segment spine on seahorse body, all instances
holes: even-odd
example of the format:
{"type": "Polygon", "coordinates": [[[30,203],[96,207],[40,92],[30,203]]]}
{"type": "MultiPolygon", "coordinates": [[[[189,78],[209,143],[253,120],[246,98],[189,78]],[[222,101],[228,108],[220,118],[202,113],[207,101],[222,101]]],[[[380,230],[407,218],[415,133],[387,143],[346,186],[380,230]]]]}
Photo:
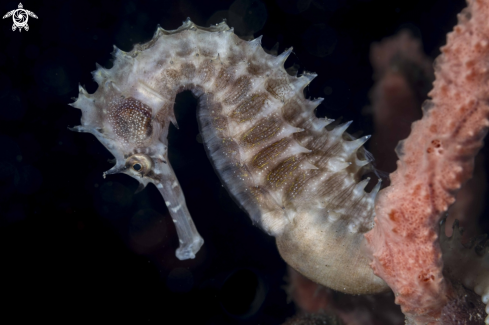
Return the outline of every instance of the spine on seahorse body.
{"type": "Polygon", "coordinates": [[[275,237],[281,254],[288,263],[306,276],[333,289],[349,293],[371,293],[386,290],[386,284],[371,271],[367,254],[363,251],[364,239],[363,234],[373,227],[374,200],[380,186],[380,181],[370,193],[363,191],[369,179],[361,180],[361,176],[370,166],[362,146],[370,136],[355,139],[345,132],[350,122],[338,126],[329,131],[324,128],[333,120],[317,118],[313,112],[323,99],[306,100],[302,91],[317,74],[305,73],[299,77],[288,75],[283,65],[291,49],[278,56],[269,55],[262,49],[259,38],[249,42],[241,39],[224,23],[207,28],[198,27],[188,20],[179,29],[170,31],[159,28],[150,42],[135,46],[131,52],[114,51],[115,62],[112,69],[97,68],[93,75],[100,88],[92,95],[80,88],[80,96],[72,106],[82,109],[82,125],[75,130],[94,134],[116,158],[116,165],[105,174],[121,172],[134,177],[144,186],[151,181],[159,189],[174,220],[180,240],[177,257],[181,259],[193,258],[203,242],[196,230],[186,207],[184,196],[167,158],[167,138],[169,122],[176,124],[173,107],[176,94],[185,89],[191,90],[199,99],[198,117],[201,131],[208,155],[224,184],[256,224],[275,237]]]}

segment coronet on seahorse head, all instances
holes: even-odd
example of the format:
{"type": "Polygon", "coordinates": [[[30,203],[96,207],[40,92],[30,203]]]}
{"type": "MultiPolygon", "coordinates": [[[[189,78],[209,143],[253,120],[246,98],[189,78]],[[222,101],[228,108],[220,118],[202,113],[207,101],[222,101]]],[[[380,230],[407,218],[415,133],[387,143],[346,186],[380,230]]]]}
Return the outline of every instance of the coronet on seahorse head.
{"type": "Polygon", "coordinates": [[[131,53],[115,49],[113,69],[98,68],[92,73],[99,86],[95,93],[89,95],[81,86],[79,98],[71,105],[82,110],[81,126],[75,127],[76,131],[92,133],[115,157],[116,165],[105,174],[124,173],[138,180],[142,187],[153,182],[161,193],[175,223],[180,241],[176,254],[179,259],[193,258],[203,243],[190,217],[181,188],[167,158],[167,138],[169,122],[176,124],[173,107],[176,94],[185,89],[191,90],[199,99],[198,116],[200,129],[208,155],[217,173],[230,193],[247,212],[253,221],[269,234],[275,236],[280,253],[290,265],[309,278],[333,289],[349,293],[371,293],[385,290],[388,286],[370,270],[368,254],[364,250],[364,233],[373,227],[374,201],[381,182],[369,193],[363,191],[369,180],[360,178],[370,165],[362,146],[370,136],[357,139],[345,132],[350,122],[328,129],[324,128],[333,121],[316,117],[314,111],[323,99],[309,100],[304,98],[303,90],[317,74],[305,73],[299,77],[288,75],[283,66],[291,48],[278,56],[267,54],[261,47],[260,38],[250,41],[240,40],[224,22],[208,28],[198,27],[188,19],[180,28],[170,31],[158,28],[153,38],[147,43],[135,46],[131,53]]]}

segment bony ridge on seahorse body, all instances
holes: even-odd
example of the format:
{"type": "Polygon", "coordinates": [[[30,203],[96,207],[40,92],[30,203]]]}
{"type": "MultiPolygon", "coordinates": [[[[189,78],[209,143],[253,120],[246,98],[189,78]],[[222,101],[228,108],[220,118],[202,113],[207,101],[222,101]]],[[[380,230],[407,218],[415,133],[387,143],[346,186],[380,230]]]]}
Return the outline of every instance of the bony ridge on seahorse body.
{"type": "Polygon", "coordinates": [[[176,124],[173,108],[176,93],[189,88],[199,99],[198,117],[200,129],[210,160],[227,189],[260,227],[275,237],[281,255],[290,265],[309,278],[326,286],[347,293],[372,293],[387,290],[387,285],[370,270],[368,253],[363,251],[364,233],[373,228],[374,200],[380,186],[380,180],[370,193],[363,191],[369,180],[360,178],[370,167],[363,145],[370,136],[357,139],[345,132],[351,122],[340,125],[328,131],[325,127],[334,120],[316,117],[314,111],[323,99],[306,100],[302,91],[317,75],[313,73],[305,73],[299,77],[288,75],[283,66],[291,48],[278,56],[268,55],[261,47],[260,38],[250,41],[241,40],[224,22],[208,28],[198,27],[188,19],[180,28],[170,31],[159,28],[148,43],[137,45],[128,53],[115,48],[113,69],[98,68],[92,73],[99,87],[95,93],[89,95],[81,86],[79,98],[71,105],[82,110],[81,126],[74,127],[75,131],[92,133],[115,157],[116,165],[104,174],[125,173],[138,180],[142,187],[153,182],[161,193],[175,224],[180,241],[176,254],[179,259],[194,258],[203,243],[188,212],[182,190],[167,158],[167,135],[170,122],[176,124]]]}

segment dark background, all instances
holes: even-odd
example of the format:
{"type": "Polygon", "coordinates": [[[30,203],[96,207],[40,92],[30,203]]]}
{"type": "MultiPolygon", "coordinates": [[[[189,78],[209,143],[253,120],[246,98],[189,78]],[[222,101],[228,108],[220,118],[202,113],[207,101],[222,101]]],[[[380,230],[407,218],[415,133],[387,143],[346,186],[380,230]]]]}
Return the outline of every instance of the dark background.
{"type": "MultiPolygon", "coordinates": [[[[180,130],[170,129],[170,161],[184,190],[189,210],[205,243],[195,260],[179,261],[174,254],[178,242],[172,222],[160,195],[152,185],[136,196],[137,182],[126,175],[112,175],[103,180],[102,173],[111,167],[111,156],[92,135],[70,132],[67,127],[77,126],[82,112],[67,105],[78,95],[78,84],[84,85],[91,94],[97,87],[90,74],[97,63],[110,68],[113,44],[125,51],[131,50],[133,44],[150,40],[158,24],[167,29],[175,29],[189,16],[197,25],[206,26],[226,19],[239,35],[246,38],[263,35],[262,46],[269,51],[278,43],[278,53],[293,45],[294,51],[285,66],[319,73],[306,91],[308,96],[326,98],[318,109],[318,115],[355,121],[348,131],[372,134],[372,118],[362,112],[369,103],[368,92],[373,83],[368,57],[370,44],[407,27],[423,42],[426,53],[433,58],[437,56],[446,36],[456,23],[456,15],[465,5],[464,1],[430,0],[415,1],[322,0],[150,1],[24,1],[24,8],[34,12],[39,18],[29,18],[30,31],[12,32],[12,18],[0,20],[0,298],[0,323],[9,319],[73,323],[81,321],[185,324],[280,324],[295,313],[295,306],[286,299],[286,266],[278,254],[273,239],[254,226],[228,195],[216,175],[199,140],[195,109],[198,101],[188,92],[177,96],[175,108],[180,130]]],[[[18,7],[18,0],[0,3],[1,15],[18,7]]]]}

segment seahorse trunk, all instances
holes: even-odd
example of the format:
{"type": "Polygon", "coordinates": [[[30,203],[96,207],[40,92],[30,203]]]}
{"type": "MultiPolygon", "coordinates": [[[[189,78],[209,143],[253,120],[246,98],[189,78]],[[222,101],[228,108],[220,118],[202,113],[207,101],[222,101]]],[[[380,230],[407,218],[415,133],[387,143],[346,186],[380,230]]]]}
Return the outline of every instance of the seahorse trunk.
{"type": "Polygon", "coordinates": [[[188,88],[199,98],[198,117],[205,147],[218,175],[239,204],[248,212],[252,220],[268,233],[276,237],[282,257],[305,275],[327,286],[349,293],[378,292],[387,288],[384,282],[375,276],[368,266],[368,254],[363,251],[363,234],[373,227],[373,203],[380,184],[370,193],[363,192],[368,180],[361,181],[361,176],[369,166],[362,146],[369,137],[355,139],[345,132],[349,122],[328,131],[324,128],[332,120],[316,118],[314,111],[322,100],[306,100],[302,91],[316,75],[308,72],[300,77],[289,76],[282,66],[291,49],[276,57],[265,53],[260,44],[260,38],[247,42],[237,37],[225,23],[208,28],[198,27],[188,20],[179,29],[170,32],[159,28],[152,40],[126,53],[116,49],[114,67],[109,70],[99,67],[93,74],[100,88],[90,96],[82,88],[79,99],[72,105],[83,110],[81,129],[93,133],[118,160],[112,171],[125,173],[139,180],[143,186],[152,181],[159,188],[176,223],[184,254],[176,254],[181,259],[192,258],[202,243],[191,221],[181,189],[168,162],[166,151],[169,122],[175,123],[173,104],[177,93],[188,88]],[[327,269],[318,273],[318,267],[327,269]]]}

